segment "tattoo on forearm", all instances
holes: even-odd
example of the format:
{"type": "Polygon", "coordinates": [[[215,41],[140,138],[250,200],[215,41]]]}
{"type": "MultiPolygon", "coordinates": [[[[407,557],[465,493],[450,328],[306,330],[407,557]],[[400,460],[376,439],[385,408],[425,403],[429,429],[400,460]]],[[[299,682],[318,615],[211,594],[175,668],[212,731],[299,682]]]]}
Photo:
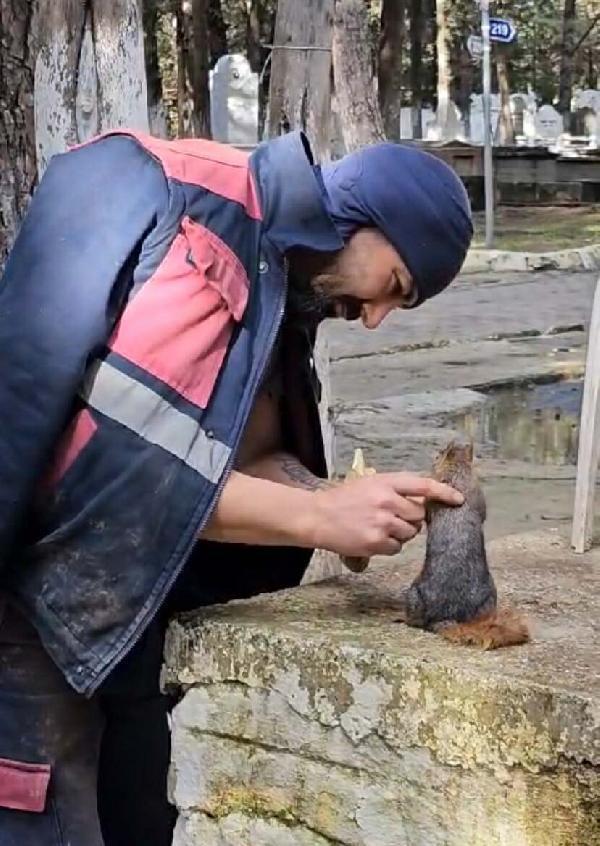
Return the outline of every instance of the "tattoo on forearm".
{"type": "Polygon", "coordinates": [[[292,456],[283,454],[278,456],[279,463],[282,471],[291,481],[308,490],[328,489],[332,483],[327,480],[315,476],[296,459],[292,456]]]}

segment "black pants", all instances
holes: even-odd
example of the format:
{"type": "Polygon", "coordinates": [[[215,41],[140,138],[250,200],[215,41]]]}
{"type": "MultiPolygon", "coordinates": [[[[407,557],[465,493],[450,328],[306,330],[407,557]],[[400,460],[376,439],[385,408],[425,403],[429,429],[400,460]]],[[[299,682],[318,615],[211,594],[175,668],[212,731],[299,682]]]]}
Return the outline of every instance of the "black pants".
{"type": "Polygon", "coordinates": [[[306,554],[295,550],[282,555],[281,550],[242,551],[238,548],[202,545],[202,554],[190,562],[164,607],[135,647],[90,700],[75,693],[46,653],[35,631],[4,595],[0,594],[0,846],[170,846],[175,818],[174,809],[168,804],[166,784],[170,750],[168,712],[174,703],[158,689],[166,624],[171,613],[298,584],[307,562],[306,554]],[[50,777],[45,791],[49,767],[50,777]]]}

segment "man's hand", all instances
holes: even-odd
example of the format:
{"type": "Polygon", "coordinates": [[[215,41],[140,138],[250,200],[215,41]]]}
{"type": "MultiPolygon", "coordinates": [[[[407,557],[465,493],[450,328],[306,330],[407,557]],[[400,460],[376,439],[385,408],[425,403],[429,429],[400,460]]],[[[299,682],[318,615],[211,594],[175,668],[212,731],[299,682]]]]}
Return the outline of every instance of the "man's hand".
{"type": "Polygon", "coordinates": [[[263,545],[289,545],[310,548],[322,548],[345,556],[368,557],[378,554],[391,555],[399,551],[403,541],[415,536],[424,517],[424,500],[437,500],[450,505],[460,505],[464,500],[460,493],[431,479],[402,473],[384,474],[356,480],[326,489],[313,491],[294,487],[234,472],[225,485],[213,515],[203,532],[203,537],[215,541],[263,545]]]}
{"type": "Polygon", "coordinates": [[[411,539],[419,532],[425,517],[425,501],[436,500],[449,505],[461,505],[464,500],[461,494],[452,488],[431,479],[404,473],[389,473],[353,480],[342,485],[313,493],[317,503],[314,527],[314,546],[338,553],[343,556],[360,557],[370,557],[374,555],[393,555],[399,552],[404,542],[411,539]]]}

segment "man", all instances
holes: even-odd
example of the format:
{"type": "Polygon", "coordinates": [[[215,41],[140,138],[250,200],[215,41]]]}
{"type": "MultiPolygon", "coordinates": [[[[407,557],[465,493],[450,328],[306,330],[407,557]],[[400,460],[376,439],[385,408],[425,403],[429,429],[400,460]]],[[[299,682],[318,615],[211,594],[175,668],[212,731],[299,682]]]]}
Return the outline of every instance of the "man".
{"type": "Polygon", "coordinates": [[[393,308],[412,308],[446,287],[460,268],[473,233],[468,202],[460,181],[443,163],[419,151],[388,144],[368,148],[320,172],[302,135],[292,134],[260,146],[252,156],[204,141],[167,142],[117,132],[53,159],[36,193],[0,283],[0,836],[1,845],[167,846],[174,821],[166,797],[169,700],[158,689],[164,626],[174,611],[298,584],[314,547],[350,556],[393,555],[421,529],[426,498],[460,505],[460,494],[431,480],[404,473],[383,474],[335,487],[327,483],[318,423],[312,349],[317,323],[327,315],[357,319],[374,329],[393,308]]]}

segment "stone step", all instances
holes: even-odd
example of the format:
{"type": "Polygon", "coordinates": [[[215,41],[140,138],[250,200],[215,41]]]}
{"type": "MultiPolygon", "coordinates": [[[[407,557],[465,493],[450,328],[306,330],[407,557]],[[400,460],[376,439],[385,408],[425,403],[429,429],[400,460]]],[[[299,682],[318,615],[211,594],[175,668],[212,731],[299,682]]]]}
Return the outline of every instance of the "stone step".
{"type": "Polygon", "coordinates": [[[398,622],[398,598],[419,567],[417,561],[372,566],[364,576],[352,576],[197,612],[171,624],[167,640],[164,681],[183,696],[173,715],[172,798],[180,812],[174,846],[508,846],[598,846],[600,839],[600,552],[575,557],[557,531],[507,537],[488,545],[501,599],[527,613],[534,634],[531,644],[490,653],[450,645],[437,636],[411,629],[398,622]]]}

